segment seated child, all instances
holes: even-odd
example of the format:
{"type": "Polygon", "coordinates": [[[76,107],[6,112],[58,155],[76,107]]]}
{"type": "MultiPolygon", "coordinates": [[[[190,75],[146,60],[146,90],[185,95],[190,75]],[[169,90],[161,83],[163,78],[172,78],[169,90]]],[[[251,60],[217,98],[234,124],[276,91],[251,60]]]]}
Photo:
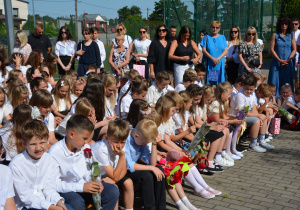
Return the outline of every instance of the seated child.
{"type": "Polygon", "coordinates": [[[127,81],[121,89],[119,93],[119,99],[125,94],[128,89],[130,84],[131,84],[132,80],[134,80],[135,77],[140,75],[138,71],[134,69],[131,69],[129,73],[129,77],[127,81]]]}
{"type": "Polygon", "coordinates": [[[101,173],[102,181],[106,182],[107,181],[114,183],[118,186],[119,189],[123,189],[124,203],[125,209],[133,209],[134,199],[134,194],[133,183],[131,179],[125,176],[127,172],[126,160],[125,157],[125,143],[130,131],[129,125],[126,121],[120,120],[110,121],[109,123],[107,133],[102,141],[99,141],[91,146],[92,151],[93,155],[93,159],[99,163],[101,173]]]}
{"type": "Polygon", "coordinates": [[[167,88],[170,82],[170,75],[165,71],[161,71],[163,72],[158,72],[155,79],[156,83],[156,84],[151,85],[148,89],[148,91],[146,97],[147,102],[149,103],[151,107],[155,107],[155,105],[158,99],[163,95],[167,93],[167,88]]]}
{"type": "Polygon", "coordinates": [[[81,210],[85,209],[86,204],[93,204],[92,194],[102,191],[101,195],[102,203],[102,208],[109,210],[114,209],[118,200],[119,195],[119,191],[117,187],[111,184],[104,182],[100,184],[96,182],[91,182],[90,171],[87,170],[85,157],[84,156],[83,149],[85,142],[89,137],[94,129],[94,126],[88,118],[82,115],[73,115],[67,123],[66,132],[66,138],[55,144],[50,148],[49,153],[53,156],[60,168],[59,174],[60,180],[57,180],[57,190],[64,199],[66,203],[70,204],[74,210],[81,210]]]}
{"type": "Polygon", "coordinates": [[[125,156],[127,164],[127,172],[126,177],[131,178],[134,183],[138,181],[140,182],[141,191],[144,203],[144,209],[154,209],[161,210],[166,208],[166,200],[165,179],[163,170],[160,166],[156,166],[157,156],[157,149],[156,145],[158,141],[158,132],[156,124],[151,120],[145,119],[140,121],[132,131],[126,140],[125,147],[125,156]],[[151,152],[147,145],[150,141],[152,143],[151,152]],[[138,159],[142,159],[146,165],[138,163],[138,159]]]}
{"type": "Polygon", "coordinates": [[[51,84],[49,82],[50,78],[48,73],[46,71],[42,71],[41,73],[42,77],[46,80],[47,85],[47,89],[49,93],[51,93],[53,88],[51,84]]]}
{"type": "Polygon", "coordinates": [[[235,81],[235,83],[233,86],[232,84],[233,90],[231,95],[231,99],[233,99],[236,94],[243,88],[243,82],[246,77],[246,75],[241,75],[237,77],[235,81]]]}
{"type": "MultiPolygon", "coordinates": [[[[31,93],[35,93],[33,92],[39,89],[49,90],[48,89],[47,81],[42,77],[37,77],[35,78],[34,78],[30,84],[31,93]]],[[[31,99],[32,94],[30,97],[31,99]]]]}
{"type": "Polygon", "coordinates": [[[265,135],[267,127],[267,121],[266,116],[257,112],[258,108],[257,107],[257,100],[255,95],[253,94],[255,90],[257,82],[256,78],[252,76],[247,76],[244,81],[244,86],[234,98],[230,104],[230,115],[236,117],[237,113],[236,107],[244,108],[245,106],[249,106],[249,111],[247,116],[245,120],[247,127],[250,127],[250,137],[251,139],[249,149],[250,151],[261,152],[266,152],[266,149],[272,149],[275,147],[265,142],[265,135]],[[259,142],[257,141],[259,137],[259,142]]]}
{"type": "Polygon", "coordinates": [[[63,79],[60,79],[57,83],[54,89],[52,96],[53,100],[53,104],[51,107],[51,111],[52,111],[54,115],[59,117],[64,118],[68,115],[71,108],[72,104],[70,96],[70,85],[67,80],[63,79]]]}
{"type": "Polygon", "coordinates": [[[53,158],[50,154],[46,153],[47,149],[47,141],[49,134],[47,127],[42,121],[36,120],[33,120],[26,122],[22,128],[21,134],[22,138],[22,143],[26,149],[22,153],[18,155],[11,161],[10,166],[12,173],[13,180],[16,193],[15,199],[17,207],[20,209],[60,209],[55,207],[55,206],[67,209],[66,205],[63,203],[64,199],[56,192],[56,181],[57,177],[55,176],[59,170],[58,166],[53,158]]]}
{"type": "Polygon", "coordinates": [[[276,103],[276,86],[272,83],[268,83],[271,94],[270,102],[275,103],[276,103]]]}
{"type": "Polygon", "coordinates": [[[175,88],[176,93],[177,92],[184,91],[189,85],[194,83],[197,79],[197,75],[195,74],[191,71],[185,71],[185,72],[183,76],[183,82],[178,84],[175,88]]]}
{"type": "Polygon", "coordinates": [[[78,97],[82,92],[86,84],[85,80],[82,78],[80,78],[74,82],[72,86],[71,94],[70,98],[71,96],[71,99],[72,105],[78,97]]]}
{"type": "Polygon", "coordinates": [[[198,63],[195,67],[195,70],[197,74],[197,80],[193,83],[196,84],[201,87],[203,87],[202,81],[206,73],[206,71],[205,67],[202,63],[198,63]]]}
{"type": "Polygon", "coordinates": [[[103,86],[104,84],[105,98],[105,116],[104,118],[111,116],[112,117],[116,117],[115,109],[117,96],[117,82],[114,75],[110,74],[105,74],[102,80],[103,86]]]}
{"type": "Polygon", "coordinates": [[[290,84],[287,83],[281,87],[280,94],[281,94],[280,97],[277,98],[277,104],[281,106],[283,108],[292,113],[294,110],[300,112],[300,91],[296,89],[296,90],[293,96],[292,93],[292,89],[290,85],[290,84]]]}
{"type": "MultiPolygon", "coordinates": [[[[0,181],[1,196],[0,203],[0,209],[7,210],[17,210],[17,208],[14,199],[15,193],[13,183],[13,179],[12,174],[10,168],[2,164],[0,164],[0,168],[2,175],[0,181]]],[[[0,161],[2,158],[3,150],[1,138],[0,140],[0,161]]]]}
{"type": "Polygon", "coordinates": [[[6,120],[7,123],[11,118],[10,113],[10,112],[9,108],[6,105],[6,96],[5,91],[1,86],[0,89],[0,129],[3,125],[4,120],[6,120]]]}

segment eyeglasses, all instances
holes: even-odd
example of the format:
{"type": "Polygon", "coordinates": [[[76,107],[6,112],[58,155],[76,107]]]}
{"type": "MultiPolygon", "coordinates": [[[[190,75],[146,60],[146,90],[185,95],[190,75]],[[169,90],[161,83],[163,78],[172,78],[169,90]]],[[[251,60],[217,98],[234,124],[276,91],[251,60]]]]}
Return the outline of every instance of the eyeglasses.
{"type": "Polygon", "coordinates": [[[213,29],[219,29],[221,27],[210,27],[213,29]]]}
{"type": "Polygon", "coordinates": [[[251,36],[255,36],[257,34],[255,33],[249,33],[246,35],[251,36]]]}
{"type": "Polygon", "coordinates": [[[117,31],[124,31],[122,30],[124,29],[121,28],[117,29],[117,31]]]}
{"type": "Polygon", "coordinates": [[[237,34],[239,32],[237,31],[231,31],[231,33],[237,34]]]}
{"type": "Polygon", "coordinates": [[[167,32],[167,29],[159,29],[158,32],[167,32]]]}
{"type": "Polygon", "coordinates": [[[67,32],[62,32],[62,34],[67,34],[67,32]]]}
{"type": "Polygon", "coordinates": [[[147,32],[148,31],[139,31],[140,34],[143,34],[147,32]]]}

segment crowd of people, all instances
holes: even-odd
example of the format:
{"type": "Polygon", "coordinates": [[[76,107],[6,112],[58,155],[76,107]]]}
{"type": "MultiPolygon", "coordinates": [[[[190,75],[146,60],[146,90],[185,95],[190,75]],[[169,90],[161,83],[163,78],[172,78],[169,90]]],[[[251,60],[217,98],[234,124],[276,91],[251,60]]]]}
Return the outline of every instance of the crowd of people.
{"type": "Polygon", "coordinates": [[[215,20],[211,23],[210,32],[200,31],[198,44],[191,39],[192,32],[188,26],[183,26],[176,36],[176,27],[158,26],[154,37],[151,41],[145,26],[139,29],[140,37],[134,40],[126,33],[126,27],[122,24],[117,25],[108,59],[103,44],[98,38],[97,27],[82,29],[84,40],[76,44],[67,26],[61,26],[54,52],[49,38],[43,34],[43,25],[37,23],[34,33],[27,36],[22,30],[16,33],[16,45],[10,57],[0,45],[0,149],[1,156],[0,209],[9,210],[19,209],[80,210],[97,207],[100,201],[103,209],[118,209],[120,199],[126,210],[134,209],[135,192],[140,191],[144,209],[166,209],[166,192],[180,210],[200,209],[189,201],[182,186],[185,181],[192,186],[194,194],[205,199],[211,199],[223,193],[207,184],[203,177],[225,171],[224,167],[231,167],[245,155],[237,148],[239,139],[249,137],[248,151],[262,153],[275,148],[270,142],[277,137],[271,122],[282,117],[282,122],[288,123],[279,109],[297,113],[300,109],[300,96],[297,46],[300,53],[299,19],[280,18],[277,23],[276,32],[271,36],[270,51],[272,58],[268,79],[261,71],[264,45],[253,26],[247,29],[243,39],[240,28],[234,25],[230,30],[228,40],[220,33],[221,23],[215,20]],[[193,145],[196,132],[209,128],[197,145],[193,145]],[[57,81],[53,78],[57,70],[61,78],[57,81]],[[106,58],[111,68],[103,65],[106,58]],[[75,59],[79,61],[75,72],[75,59]]]}

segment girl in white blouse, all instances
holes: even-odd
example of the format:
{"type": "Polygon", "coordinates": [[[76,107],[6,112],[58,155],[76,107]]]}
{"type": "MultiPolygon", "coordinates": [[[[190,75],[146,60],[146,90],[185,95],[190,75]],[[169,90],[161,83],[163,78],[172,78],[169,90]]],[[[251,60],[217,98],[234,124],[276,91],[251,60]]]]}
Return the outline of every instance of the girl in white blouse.
{"type": "Polygon", "coordinates": [[[104,119],[109,116],[117,117],[115,116],[117,116],[115,112],[116,101],[117,95],[117,90],[116,85],[117,87],[117,82],[115,76],[111,74],[105,74],[102,80],[104,86],[105,94],[105,114],[104,119]]]}

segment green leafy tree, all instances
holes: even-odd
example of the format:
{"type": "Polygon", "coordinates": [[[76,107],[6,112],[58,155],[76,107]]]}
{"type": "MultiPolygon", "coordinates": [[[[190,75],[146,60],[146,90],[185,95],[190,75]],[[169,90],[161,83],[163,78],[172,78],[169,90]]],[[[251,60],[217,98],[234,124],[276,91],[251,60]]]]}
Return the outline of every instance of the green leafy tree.
{"type": "Polygon", "coordinates": [[[300,1],[298,0],[278,0],[276,1],[277,5],[280,5],[279,16],[280,17],[296,18],[297,16],[299,19],[300,15],[300,1]]]}
{"type": "Polygon", "coordinates": [[[142,13],[140,8],[136,6],[132,6],[130,9],[128,6],[126,6],[122,8],[117,11],[119,19],[118,20],[118,21],[123,22],[126,20],[128,21],[129,20],[142,20],[142,13]]]}
{"type": "MultiPolygon", "coordinates": [[[[165,21],[163,20],[164,14],[164,5],[163,1],[165,0],[161,0],[157,2],[155,2],[155,6],[153,11],[149,16],[149,20],[152,21],[165,21]]],[[[165,11],[167,11],[167,4],[165,4],[166,8],[165,6],[165,11]]]]}

